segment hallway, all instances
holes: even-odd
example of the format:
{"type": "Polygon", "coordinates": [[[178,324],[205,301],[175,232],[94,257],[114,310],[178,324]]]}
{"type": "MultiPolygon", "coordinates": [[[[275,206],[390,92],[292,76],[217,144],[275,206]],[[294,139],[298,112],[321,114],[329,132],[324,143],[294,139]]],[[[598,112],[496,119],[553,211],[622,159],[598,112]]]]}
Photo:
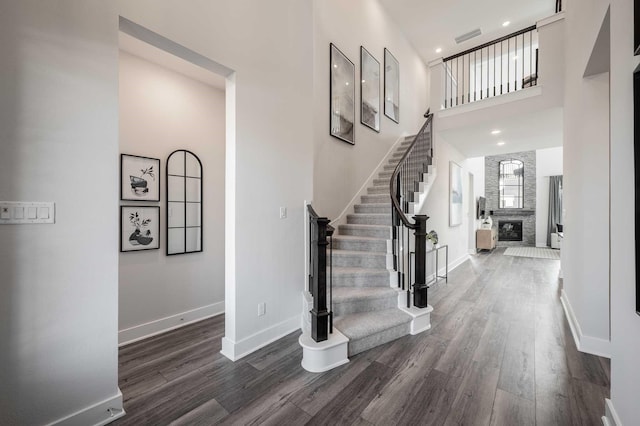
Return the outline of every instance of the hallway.
{"type": "Polygon", "coordinates": [[[559,300],[558,279],[559,261],[503,256],[504,249],[497,248],[493,253],[480,253],[450,273],[449,284],[430,289],[430,304],[434,307],[431,330],[416,336],[408,336],[353,357],[348,364],[323,374],[308,373],[300,367],[302,352],[297,342],[298,331],[234,363],[220,355],[220,341],[224,331],[224,317],[220,316],[121,348],[119,356],[119,385],[124,395],[126,416],[112,424],[121,425],[292,424],[366,424],[565,425],[598,425],[604,412],[604,398],[609,396],[609,360],[577,352],[559,300]]]}

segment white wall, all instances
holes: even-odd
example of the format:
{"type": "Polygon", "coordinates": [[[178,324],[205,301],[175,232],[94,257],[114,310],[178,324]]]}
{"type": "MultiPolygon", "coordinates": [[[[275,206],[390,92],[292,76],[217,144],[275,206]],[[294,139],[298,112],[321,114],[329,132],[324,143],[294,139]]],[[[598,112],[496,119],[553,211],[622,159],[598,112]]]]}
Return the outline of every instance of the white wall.
{"type": "Polygon", "coordinates": [[[313,160],[312,122],[313,74],[312,39],[312,3],[293,0],[255,1],[194,1],[144,0],[133,2],[121,0],[118,4],[123,17],[235,71],[227,87],[227,115],[233,126],[227,125],[226,158],[225,302],[226,318],[222,353],[233,359],[300,327],[300,293],[305,286],[303,202],[312,198],[313,160]],[[258,317],[257,304],[266,302],[266,316],[258,317]],[[279,206],[288,207],[288,218],[279,219],[279,206]]]}
{"type": "Polygon", "coordinates": [[[400,29],[376,0],[313,0],[314,20],[314,153],[314,205],[318,213],[334,221],[344,210],[391,147],[401,135],[416,134],[426,119],[422,116],[429,106],[428,93],[428,70],[412,46],[401,33],[400,29]],[[384,48],[388,48],[400,64],[400,124],[388,119],[381,110],[381,132],[377,133],[360,123],[360,84],[356,85],[355,145],[351,145],[329,135],[329,82],[330,78],[329,45],[333,42],[355,65],[355,82],[359,83],[360,71],[360,45],[364,46],[380,63],[381,81],[381,100],[384,95],[384,48]]]}
{"type": "Polygon", "coordinates": [[[584,71],[607,8],[607,2],[602,0],[586,0],[579,3],[568,3],[566,11],[566,51],[564,129],[563,191],[564,225],[564,239],[561,253],[564,282],[565,304],[575,317],[574,329],[579,348],[583,351],[605,355],[609,354],[609,160],[609,73],[583,78],[584,71]]]}
{"type": "Polygon", "coordinates": [[[611,181],[611,322],[611,338],[612,368],[611,399],[622,425],[635,425],[640,417],[640,406],[638,402],[638,383],[640,383],[640,367],[637,360],[640,349],[640,317],[635,312],[636,282],[634,217],[633,198],[634,189],[633,170],[633,92],[632,73],[638,64],[640,58],[632,56],[633,48],[633,2],[629,0],[614,0],[611,5],[611,134],[611,155],[610,159],[611,181]]]}
{"type": "Polygon", "coordinates": [[[118,19],[114,3],[101,1],[66,1],[46,2],[26,0],[18,2],[2,2],[0,16],[0,71],[3,77],[0,86],[0,200],[51,201],[56,202],[56,222],[52,225],[0,225],[0,384],[0,425],[36,425],[47,424],[76,413],[75,424],[95,424],[108,418],[107,407],[121,408],[122,402],[117,383],[118,231],[118,38],[118,19]],[[95,409],[83,410],[97,403],[95,409]]]}
{"type": "MultiPolygon", "coordinates": [[[[121,51],[119,65],[120,153],[160,158],[161,203],[144,203],[160,206],[160,250],[119,253],[119,316],[120,342],[128,341],[190,321],[224,311],[224,190],[225,146],[225,99],[223,91],[125,52],[121,51]],[[166,159],[175,149],[187,149],[199,156],[203,166],[203,252],[177,256],[166,256],[166,159]]],[[[141,204],[123,200],[122,205],[141,204]]]]}
{"type": "Polygon", "coordinates": [[[536,246],[541,247],[547,247],[548,210],[549,206],[549,176],[563,175],[563,147],[536,150],[536,178],[537,182],[536,187],[536,246]]]}
{"type": "Polygon", "coordinates": [[[450,268],[457,266],[468,258],[470,248],[468,243],[469,237],[469,223],[469,209],[475,209],[475,205],[469,206],[469,174],[469,170],[463,155],[436,133],[434,149],[435,163],[437,171],[437,176],[420,213],[428,215],[427,231],[435,230],[438,234],[440,244],[449,244],[449,262],[450,268]],[[462,178],[463,188],[463,205],[462,224],[454,227],[449,227],[449,175],[450,161],[455,162],[463,168],[462,178]]]}

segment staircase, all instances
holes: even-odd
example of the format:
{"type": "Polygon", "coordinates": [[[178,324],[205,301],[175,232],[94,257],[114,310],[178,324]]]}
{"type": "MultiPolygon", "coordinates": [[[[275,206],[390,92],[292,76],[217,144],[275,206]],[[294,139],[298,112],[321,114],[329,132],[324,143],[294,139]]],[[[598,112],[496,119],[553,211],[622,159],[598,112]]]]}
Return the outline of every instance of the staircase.
{"type": "MultiPolygon", "coordinates": [[[[347,224],[338,226],[338,234],[333,236],[333,304],[334,326],[349,339],[348,346],[348,356],[352,356],[410,333],[413,316],[399,307],[403,302],[403,292],[398,287],[397,273],[393,272],[392,237],[392,221],[390,191],[390,181],[393,171],[415,137],[411,136],[403,140],[379,173],[372,186],[367,189],[367,194],[361,196],[361,203],[353,206],[354,213],[347,216],[347,224]]],[[[428,173],[423,174],[423,180],[418,189],[424,192],[428,190],[435,176],[435,170],[430,165],[428,173]]],[[[409,204],[407,213],[412,213],[418,206],[418,202],[409,204]]],[[[419,201],[420,197],[417,192],[413,198],[419,201]]]]}

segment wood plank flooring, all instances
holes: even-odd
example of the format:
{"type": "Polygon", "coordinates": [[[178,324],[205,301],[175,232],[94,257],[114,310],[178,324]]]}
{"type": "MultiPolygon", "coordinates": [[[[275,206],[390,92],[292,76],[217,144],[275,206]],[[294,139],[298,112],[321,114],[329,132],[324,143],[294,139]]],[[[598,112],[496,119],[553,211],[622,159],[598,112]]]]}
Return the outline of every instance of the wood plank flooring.
{"type": "Polygon", "coordinates": [[[234,363],[220,354],[225,318],[220,316],[121,348],[119,355],[119,379],[127,414],[113,425],[208,425],[221,424],[326,425],[599,425],[604,409],[604,398],[609,396],[609,361],[577,351],[559,302],[558,261],[552,260],[502,256],[504,249],[497,249],[492,253],[479,254],[450,273],[448,285],[440,284],[430,290],[429,301],[434,307],[431,330],[416,336],[407,336],[353,357],[348,364],[322,374],[308,373],[300,367],[302,352],[297,342],[298,331],[234,363]]]}

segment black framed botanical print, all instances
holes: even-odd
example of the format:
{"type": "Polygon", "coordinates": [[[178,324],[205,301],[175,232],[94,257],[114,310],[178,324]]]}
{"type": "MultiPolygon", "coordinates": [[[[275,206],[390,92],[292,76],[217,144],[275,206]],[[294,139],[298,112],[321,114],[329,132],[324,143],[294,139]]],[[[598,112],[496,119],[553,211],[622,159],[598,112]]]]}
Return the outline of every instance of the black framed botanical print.
{"type": "Polygon", "coordinates": [[[361,79],[361,114],[360,118],[362,124],[378,132],[380,131],[380,63],[361,45],[361,65],[360,69],[361,79]]]}
{"type": "Polygon", "coordinates": [[[386,116],[397,123],[399,123],[399,92],[400,88],[399,83],[399,64],[397,60],[386,47],[384,50],[384,65],[385,69],[384,78],[384,86],[385,90],[384,97],[384,112],[386,116]]]}
{"type": "Polygon", "coordinates": [[[138,251],[158,249],[160,246],[160,208],[157,206],[141,206],[121,205],[120,232],[120,252],[138,251]]]}
{"type": "Polygon", "coordinates": [[[342,140],[351,144],[355,144],[355,66],[334,44],[330,44],[330,135],[342,140]]]}
{"type": "Polygon", "coordinates": [[[160,201],[160,160],[158,159],[126,154],[121,154],[121,173],[120,196],[121,200],[130,201],[160,201]]]}

